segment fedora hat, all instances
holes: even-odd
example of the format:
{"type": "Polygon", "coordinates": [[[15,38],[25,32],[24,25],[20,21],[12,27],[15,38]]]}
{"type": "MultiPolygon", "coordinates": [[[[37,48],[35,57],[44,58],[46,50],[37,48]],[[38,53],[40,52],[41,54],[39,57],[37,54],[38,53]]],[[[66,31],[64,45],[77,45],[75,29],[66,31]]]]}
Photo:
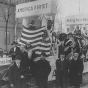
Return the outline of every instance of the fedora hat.
{"type": "Polygon", "coordinates": [[[13,41],[11,45],[18,44],[17,42],[13,41]]]}

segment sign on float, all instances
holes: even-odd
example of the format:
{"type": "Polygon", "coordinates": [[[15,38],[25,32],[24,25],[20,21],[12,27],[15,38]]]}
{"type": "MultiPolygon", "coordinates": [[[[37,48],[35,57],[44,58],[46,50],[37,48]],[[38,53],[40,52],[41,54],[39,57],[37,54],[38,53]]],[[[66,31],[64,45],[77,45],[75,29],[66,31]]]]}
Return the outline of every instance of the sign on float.
{"type": "Polygon", "coordinates": [[[35,1],[27,3],[16,5],[16,18],[26,17],[31,16],[33,16],[45,14],[52,14],[50,13],[56,14],[56,0],[37,0],[39,1],[35,1]]]}
{"type": "Polygon", "coordinates": [[[6,65],[10,65],[12,62],[12,58],[0,58],[0,66],[6,65]]]}
{"type": "Polygon", "coordinates": [[[67,16],[65,21],[66,25],[79,24],[88,24],[88,15],[77,15],[75,16],[67,16]]]}

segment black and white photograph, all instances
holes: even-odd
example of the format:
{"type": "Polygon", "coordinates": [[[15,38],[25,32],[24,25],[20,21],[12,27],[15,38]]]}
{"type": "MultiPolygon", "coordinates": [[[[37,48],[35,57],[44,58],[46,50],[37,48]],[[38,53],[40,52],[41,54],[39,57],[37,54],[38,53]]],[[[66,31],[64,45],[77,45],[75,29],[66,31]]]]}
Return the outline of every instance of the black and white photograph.
{"type": "Polygon", "coordinates": [[[0,88],[88,88],[88,0],[0,0],[0,88]]]}

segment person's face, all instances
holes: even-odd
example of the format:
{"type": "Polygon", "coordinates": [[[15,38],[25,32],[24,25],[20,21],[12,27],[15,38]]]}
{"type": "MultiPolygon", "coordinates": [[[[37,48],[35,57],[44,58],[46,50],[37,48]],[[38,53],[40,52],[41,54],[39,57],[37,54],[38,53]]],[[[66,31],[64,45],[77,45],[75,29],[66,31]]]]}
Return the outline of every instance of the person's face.
{"type": "Polygon", "coordinates": [[[83,53],[80,58],[81,59],[85,59],[85,55],[83,53]]]}
{"type": "Polygon", "coordinates": [[[44,60],[44,56],[42,55],[41,54],[41,59],[44,60]]]}
{"type": "Polygon", "coordinates": [[[24,46],[22,45],[20,48],[23,53],[25,50],[24,46]]]}
{"type": "Polygon", "coordinates": [[[74,60],[77,60],[78,58],[78,53],[74,53],[74,60]]]}
{"type": "Polygon", "coordinates": [[[16,65],[17,64],[20,64],[21,60],[15,60],[16,65]]]}
{"type": "Polygon", "coordinates": [[[17,44],[13,44],[13,47],[17,47],[17,44]]]}
{"type": "Polygon", "coordinates": [[[61,60],[63,61],[65,57],[65,55],[60,55],[61,60]]]}

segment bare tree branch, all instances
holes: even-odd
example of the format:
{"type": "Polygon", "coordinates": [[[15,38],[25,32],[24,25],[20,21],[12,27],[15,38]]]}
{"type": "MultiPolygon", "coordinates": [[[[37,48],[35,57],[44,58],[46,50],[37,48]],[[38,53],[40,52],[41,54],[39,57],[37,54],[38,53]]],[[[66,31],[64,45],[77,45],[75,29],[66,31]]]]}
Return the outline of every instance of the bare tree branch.
{"type": "Polygon", "coordinates": [[[0,3],[0,5],[1,9],[3,13],[3,16],[6,22],[6,18],[5,13],[1,5],[0,3]]]}

